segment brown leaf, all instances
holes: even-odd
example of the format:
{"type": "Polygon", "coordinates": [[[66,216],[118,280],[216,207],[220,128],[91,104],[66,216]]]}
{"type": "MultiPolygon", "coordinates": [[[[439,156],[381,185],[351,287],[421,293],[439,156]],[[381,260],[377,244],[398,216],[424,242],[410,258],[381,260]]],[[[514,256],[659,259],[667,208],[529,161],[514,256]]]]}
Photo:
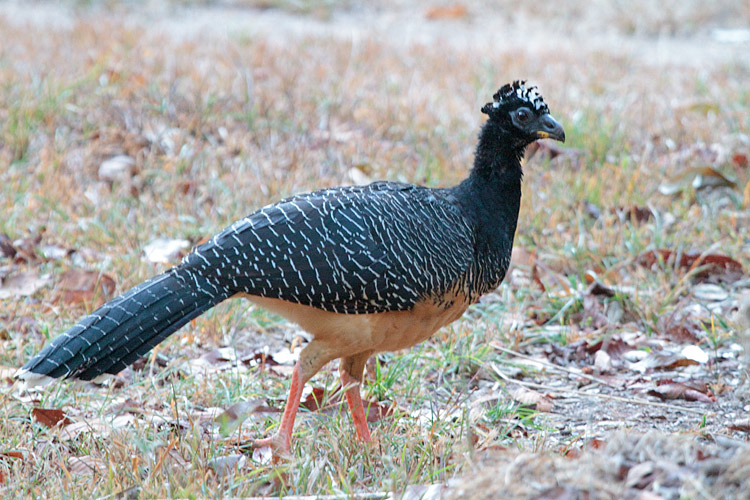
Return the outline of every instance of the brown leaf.
{"type": "Polygon", "coordinates": [[[685,355],[680,352],[676,352],[665,350],[652,352],[644,359],[630,365],[630,368],[637,371],[644,372],[650,369],[657,370],[672,370],[681,366],[696,365],[700,363],[692,359],[688,359],[685,355]]]}
{"type": "Polygon", "coordinates": [[[62,274],[57,285],[56,299],[64,304],[69,305],[86,304],[94,302],[100,304],[113,295],[115,290],[115,281],[111,276],[97,271],[91,271],[79,269],[69,269],[62,274]]]}
{"type": "Polygon", "coordinates": [[[665,195],[671,195],[676,194],[691,186],[693,189],[698,190],[710,187],[723,187],[736,188],[736,182],[725,177],[722,173],[710,166],[701,166],[683,170],[669,182],[659,186],[659,191],[665,195]]]}
{"type": "Polygon", "coordinates": [[[446,19],[456,19],[465,17],[468,13],[467,7],[459,3],[447,6],[439,6],[428,9],[425,14],[426,18],[431,20],[446,19]]]}
{"type": "Polygon", "coordinates": [[[699,342],[701,338],[705,336],[701,323],[691,312],[688,308],[678,308],[665,317],[661,317],[658,323],[658,327],[662,336],[676,342],[680,343],[695,344],[699,342]]]}
{"type": "Polygon", "coordinates": [[[34,408],[32,411],[32,418],[36,421],[48,427],[65,426],[72,423],[72,422],[64,413],[62,409],[40,408],[34,408]]]}
{"type": "Polygon", "coordinates": [[[50,280],[48,275],[41,276],[34,270],[8,275],[0,281],[0,299],[23,296],[30,296],[40,289],[48,284],[50,280]]]}
{"type": "Polygon", "coordinates": [[[698,253],[676,252],[666,249],[646,251],[637,258],[637,262],[644,267],[652,269],[658,264],[662,264],[688,271],[701,267],[706,267],[694,275],[697,280],[704,280],[710,277],[722,279],[729,281],[735,281],[744,275],[743,265],[736,260],[725,255],[717,254],[708,254],[704,255],[698,253]]]}
{"type": "Polygon", "coordinates": [[[750,433],[750,418],[744,418],[735,421],[728,426],[730,430],[740,431],[741,432],[750,433]]]}
{"type": "Polygon", "coordinates": [[[658,397],[664,400],[683,399],[690,401],[696,401],[710,404],[716,401],[716,397],[711,392],[706,384],[698,381],[676,382],[669,380],[661,383],[655,388],[648,391],[648,394],[658,397]]]}
{"type": "Polygon", "coordinates": [[[341,398],[340,397],[341,392],[338,388],[333,391],[331,395],[327,395],[327,391],[323,388],[319,387],[313,387],[311,393],[299,404],[303,407],[314,412],[329,408],[340,402],[341,398]],[[323,406],[324,401],[326,404],[323,406]]]}
{"type": "Polygon", "coordinates": [[[219,477],[223,477],[244,467],[247,461],[247,459],[244,454],[231,454],[214,458],[209,461],[208,465],[219,477]]]}
{"type": "Polygon", "coordinates": [[[13,245],[13,242],[8,235],[3,233],[4,234],[0,234],[0,255],[7,258],[13,258],[17,253],[17,251],[13,245]]]}
{"type": "Polygon", "coordinates": [[[510,396],[516,401],[524,405],[527,405],[538,411],[545,412],[551,412],[553,404],[551,400],[546,396],[534,390],[518,387],[510,391],[510,396]]]}
{"type": "Polygon", "coordinates": [[[369,402],[364,402],[365,410],[367,414],[367,422],[374,423],[386,418],[393,416],[396,408],[395,405],[391,405],[385,406],[376,401],[371,401],[369,402]]]}
{"type": "Polygon", "coordinates": [[[564,147],[555,142],[545,141],[536,141],[527,147],[525,158],[526,163],[527,162],[538,153],[542,159],[553,159],[559,156],[566,156],[574,158],[583,154],[582,150],[576,148],[564,147]]]}
{"type": "Polygon", "coordinates": [[[190,247],[190,242],[182,239],[157,238],[143,247],[143,251],[146,261],[152,263],[158,263],[169,264],[182,258],[190,247]]]}
{"type": "Polygon", "coordinates": [[[232,405],[223,412],[214,420],[220,427],[220,432],[223,436],[227,436],[235,432],[248,416],[256,410],[261,404],[261,400],[254,400],[250,401],[241,401],[232,405]]]}
{"type": "Polygon", "coordinates": [[[654,215],[650,208],[639,206],[633,206],[629,207],[618,207],[611,209],[618,217],[621,221],[626,222],[632,221],[640,223],[645,222],[652,218],[654,215]]]}
{"type": "Polygon", "coordinates": [[[68,467],[71,474],[81,476],[85,476],[99,474],[106,470],[106,464],[103,460],[89,456],[85,456],[81,457],[70,457],[68,460],[68,467]]]}
{"type": "Polygon", "coordinates": [[[746,154],[742,153],[735,153],[732,157],[732,162],[735,166],[744,168],[748,167],[748,157],[746,154]]]}

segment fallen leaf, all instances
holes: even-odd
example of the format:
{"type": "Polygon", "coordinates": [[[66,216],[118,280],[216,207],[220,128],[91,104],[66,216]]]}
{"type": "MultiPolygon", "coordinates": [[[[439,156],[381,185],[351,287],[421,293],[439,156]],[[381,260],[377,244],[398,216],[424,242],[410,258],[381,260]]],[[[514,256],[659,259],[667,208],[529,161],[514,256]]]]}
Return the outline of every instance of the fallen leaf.
{"type": "Polygon", "coordinates": [[[94,301],[98,304],[102,303],[107,299],[113,296],[115,289],[115,282],[113,278],[106,274],[95,271],[91,271],[79,269],[70,269],[61,274],[56,290],[56,300],[68,305],[87,304],[94,301]]]}
{"type": "Polygon", "coordinates": [[[744,418],[735,421],[728,426],[729,429],[732,430],[748,433],[750,433],[750,418],[744,418]]]}
{"type": "Polygon", "coordinates": [[[538,153],[542,159],[553,159],[559,156],[566,156],[574,158],[583,154],[582,150],[577,148],[563,147],[556,142],[544,141],[536,141],[527,147],[525,158],[525,162],[527,162],[538,153]]]}
{"type": "Polygon", "coordinates": [[[264,446],[262,447],[254,448],[252,454],[252,460],[262,465],[266,465],[272,462],[273,458],[273,454],[272,450],[270,446],[264,446]]]}
{"type": "Polygon", "coordinates": [[[146,262],[169,264],[184,257],[184,250],[190,248],[190,242],[183,239],[178,239],[158,238],[143,247],[146,262]]]}
{"type": "Polygon", "coordinates": [[[98,171],[98,175],[100,179],[112,182],[113,181],[129,181],[134,172],[135,160],[127,155],[117,155],[103,161],[100,165],[98,171]]]}
{"type": "Polygon", "coordinates": [[[725,300],[729,297],[729,293],[722,287],[718,285],[709,283],[702,283],[695,286],[691,290],[693,297],[700,300],[717,302],[725,300]]]}
{"type": "Polygon", "coordinates": [[[683,356],[687,359],[692,360],[700,364],[704,364],[708,362],[709,358],[708,354],[704,351],[697,345],[689,345],[682,349],[681,354],[683,356]]]}
{"type": "Polygon", "coordinates": [[[13,245],[13,242],[8,235],[3,233],[4,234],[0,234],[0,255],[7,258],[12,258],[16,255],[17,251],[13,245]]]}
{"type": "Polygon", "coordinates": [[[305,408],[313,412],[332,407],[341,401],[341,392],[339,387],[332,391],[331,395],[327,395],[327,391],[323,388],[314,386],[308,396],[301,401],[300,405],[305,408]],[[326,405],[322,405],[325,401],[326,405]]]}
{"type": "Polygon", "coordinates": [[[659,186],[660,193],[667,195],[672,195],[677,194],[689,187],[699,190],[709,187],[723,187],[736,188],[738,184],[734,181],[729,179],[720,172],[712,167],[708,166],[695,167],[682,171],[669,182],[659,186]]]}
{"type": "Polygon", "coordinates": [[[103,460],[89,456],[85,456],[81,457],[70,457],[68,460],[68,466],[70,473],[80,476],[87,476],[101,473],[106,470],[106,464],[103,460]]]}
{"type": "Polygon", "coordinates": [[[652,483],[656,478],[654,474],[655,470],[654,462],[646,461],[644,462],[638,463],[631,467],[627,473],[626,484],[629,488],[635,488],[640,490],[644,489],[652,483]]]}
{"type": "Polygon", "coordinates": [[[374,423],[386,418],[393,416],[395,412],[395,405],[391,405],[385,406],[376,401],[371,401],[369,402],[364,402],[367,422],[374,423]]]}
{"type": "Polygon", "coordinates": [[[536,391],[520,387],[510,390],[510,396],[516,401],[523,405],[527,405],[538,411],[545,412],[551,412],[553,404],[551,400],[546,396],[536,391]]]}
{"type": "Polygon", "coordinates": [[[9,275],[0,280],[0,299],[4,299],[21,296],[30,296],[49,283],[50,279],[49,275],[40,276],[37,271],[31,270],[9,275]]]}
{"type": "Polygon", "coordinates": [[[226,476],[230,473],[237,471],[245,466],[247,459],[244,454],[231,454],[229,455],[217,457],[209,461],[207,465],[220,477],[226,476]]]}
{"type": "Polygon", "coordinates": [[[426,18],[431,20],[446,19],[456,19],[465,17],[468,13],[467,8],[461,4],[455,4],[447,6],[439,6],[428,9],[425,14],[426,18]]]}
{"type": "Polygon", "coordinates": [[[732,163],[738,167],[744,168],[748,167],[749,164],[747,155],[743,153],[734,153],[732,156],[732,163]]]}
{"type": "Polygon", "coordinates": [[[640,223],[645,222],[652,218],[654,215],[651,209],[647,207],[637,206],[631,206],[629,207],[617,207],[612,209],[612,210],[622,222],[636,222],[640,223]]]}
{"type": "Polygon", "coordinates": [[[711,393],[706,384],[692,381],[689,383],[685,383],[669,381],[663,381],[667,383],[662,383],[655,388],[648,391],[648,394],[659,398],[665,400],[683,399],[689,401],[695,401],[705,403],[715,403],[716,397],[711,393]]]}
{"type": "Polygon", "coordinates": [[[61,409],[39,408],[32,408],[32,418],[39,423],[48,427],[62,426],[66,426],[72,423],[72,422],[61,409]]]}
{"type": "Polygon", "coordinates": [[[641,360],[630,365],[630,369],[643,373],[649,370],[672,370],[681,366],[695,365],[699,364],[696,360],[686,358],[682,353],[665,350],[651,352],[648,356],[641,360]]]}
{"type": "Polygon", "coordinates": [[[694,311],[689,307],[677,307],[667,316],[659,319],[658,326],[662,337],[681,343],[697,344],[705,335],[700,319],[696,317],[694,311]]]}
{"type": "Polygon", "coordinates": [[[704,280],[711,277],[728,281],[735,281],[745,276],[742,264],[730,257],[719,254],[705,254],[672,251],[667,249],[659,249],[647,251],[638,256],[637,261],[642,266],[652,269],[657,265],[663,264],[668,266],[690,271],[699,267],[706,267],[695,274],[695,279],[704,280]]]}
{"type": "Polygon", "coordinates": [[[594,360],[594,367],[598,373],[605,373],[609,372],[612,368],[612,364],[610,355],[604,350],[600,350],[595,353],[594,360]]]}
{"type": "Polygon", "coordinates": [[[254,400],[250,401],[241,401],[229,407],[214,420],[220,427],[220,432],[222,436],[227,436],[235,432],[241,425],[261,404],[261,400],[254,400]]]}

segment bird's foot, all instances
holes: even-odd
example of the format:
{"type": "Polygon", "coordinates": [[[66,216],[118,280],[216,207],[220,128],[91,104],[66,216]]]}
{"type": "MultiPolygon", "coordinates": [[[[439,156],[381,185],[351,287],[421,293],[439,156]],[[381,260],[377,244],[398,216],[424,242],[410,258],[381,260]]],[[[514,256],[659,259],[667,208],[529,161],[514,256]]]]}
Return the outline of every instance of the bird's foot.
{"type": "Polygon", "coordinates": [[[287,460],[292,457],[291,450],[291,441],[284,436],[277,434],[272,435],[272,436],[255,440],[250,443],[250,447],[257,450],[268,447],[271,451],[274,463],[287,460]]]}

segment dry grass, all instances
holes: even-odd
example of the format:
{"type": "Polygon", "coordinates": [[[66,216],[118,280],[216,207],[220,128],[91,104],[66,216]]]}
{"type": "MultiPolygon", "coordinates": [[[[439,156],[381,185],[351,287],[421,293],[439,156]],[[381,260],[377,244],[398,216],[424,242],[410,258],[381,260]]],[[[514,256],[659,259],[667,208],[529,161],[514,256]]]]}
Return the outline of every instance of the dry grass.
{"type": "MultiPolygon", "coordinates": [[[[91,305],[64,306],[52,300],[56,275],[71,267],[98,269],[114,277],[121,292],[162,269],[141,261],[142,246],[159,236],[197,241],[263,205],[295,192],[348,183],[363,176],[445,186],[459,181],[470,167],[483,104],[506,79],[528,77],[540,85],[554,115],[565,125],[569,145],[583,154],[547,160],[537,155],[527,165],[517,245],[536,250],[581,287],[585,270],[624,267],[612,276],[619,285],[632,287],[643,330],[649,332],[689,294],[669,267],[653,272],[628,263],[646,249],[719,250],[750,266],[747,210],[750,187],[747,167],[732,163],[733,153],[750,154],[750,69],[745,63],[706,61],[697,64],[656,66],[634,54],[613,49],[564,45],[555,53],[519,50],[517,46],[468,50],[449,43],[407,44],[375,38],[347,40],[299,36],[285,45],[245,35],[175,37],[146,28],[144,21],[125,28],[107,11],[96,11],[67,27],[23,27],[0,18],[0,211],[0,231],[15,239],[42,234],[42,243],[77,250],[73,256],[21,264],[53,276],[53,285],[30,298],[3,299],[0,314],[0,366],[19,367],[55,334],[72,325],[91,305]],[[688,168],[710,165],[736,180],[737,188],[662,196],[657,186],[688,168]],[[136,159],[132,177],[112,182],[99,179],[100,162],[117,153],[136,159]],[[612,207],[647,206],[664,216],[643,225],[616,217],[612,207]],[[594,221],[585,205],[597,206],[602,216],[594,221]]],[[[409,352],[382,355],[364,390],[381,401],[395,401],[401,409],[374,426],[375,449],[363,448],[352,440],[352,428],[344,412],[304,413],[298,418],[293,465],[286,470],[253,462],[228,474],[217,474],[211,461],[239,451],[233,440],[220,440],[201,419],[240,400],[260,399],[281,408],[288,379],[246,366],[204,373],[188,360],[228,344],[241,354],[267,343],[273,353],[300,333],[276,317],[238,303],[222,305],[161,346],[143,370],[125,372],[113,387],[59,385],[32,401],[19,399],[5,370],[0,405],[0,452],[21,451],[23,459],[0,459],[3,497],[95,497],[137,488],[143,497],[232,495],[402,490],[407,484],[440,482],[459,474],[472,459],[477,435],[480,448],[513,442],[525,449],[576,439],[551,432],[542,418],[520,416],[502,391],[491,408],[470,405],[473,390],[497,391],[496,378],[481,368],[503,357],[488,347],[490,340],[574,341],[585,335],[563,314],[560,338],[538,328],[508,332],[503,327],[532,310],[553,316],[561,306],[556,295],[509,283],[457,324],[409,352]],[[71,439],[30,420],[31,406],[63,408],[74,421],[102,421],[101,427],[71,439]],[[71,457],[87,457],[88,466],[76,467],[71,457]],[[112,410],[125,401],[131,410],[112,410]]],[[[273,430],[278,414],[253,415],[240,429],[243,436],[262,436],[273,430]]],[[[714,335],[719,345],[733,341],[732,319],[718,316],[714,335]]],[[[313,379],[316,386],[335,387],[335,373],[328,369],[313,379]]]]}

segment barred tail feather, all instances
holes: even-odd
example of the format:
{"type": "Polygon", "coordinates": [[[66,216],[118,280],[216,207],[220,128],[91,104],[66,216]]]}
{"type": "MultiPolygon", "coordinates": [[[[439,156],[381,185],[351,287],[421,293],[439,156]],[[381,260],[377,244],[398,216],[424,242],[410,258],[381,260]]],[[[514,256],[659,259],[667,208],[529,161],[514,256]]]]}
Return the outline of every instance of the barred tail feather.
{"type": "Polygon", "coordinates": [[[142,356],[181,327],[230,296],[231,292],[219,288],[191,270],[189,266],[180,265],[133,288],[102,306],[55,339],[25,365],[18,377],[23,378],[27,373],[57,378],[63,377],[90,380],[104,373],[115,374],[142,356]]]}

